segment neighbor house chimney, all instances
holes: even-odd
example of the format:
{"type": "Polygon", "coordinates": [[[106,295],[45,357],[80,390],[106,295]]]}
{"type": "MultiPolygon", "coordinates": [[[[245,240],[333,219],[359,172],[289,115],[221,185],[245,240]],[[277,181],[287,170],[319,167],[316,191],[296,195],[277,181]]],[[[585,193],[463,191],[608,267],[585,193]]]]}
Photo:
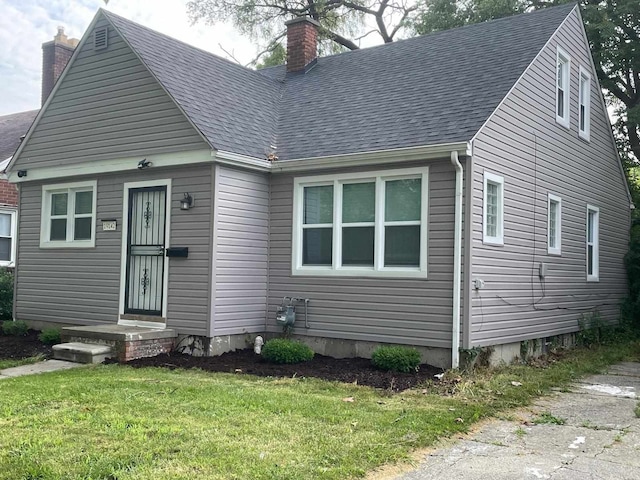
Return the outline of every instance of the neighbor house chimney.
{"type": "Polygon", "coordinates": [[[284,24],[287,26],[287,72],[304,72],[314,64],[317,58],[317,40],[319,23],[311,18],[307,17],[301,17],[289,21],[284,24]]]}
{"type": "Polygon", "coordinates": [[[42,44],[43,56],[42,87],[42,92],[41,103],[44,105],[55,84],[71,57],[75,48],[80,41],[77,39],[69,39],[64,33],[64,28],[59,25],[57,35],[55,35],[54,40],[42,44]]]}

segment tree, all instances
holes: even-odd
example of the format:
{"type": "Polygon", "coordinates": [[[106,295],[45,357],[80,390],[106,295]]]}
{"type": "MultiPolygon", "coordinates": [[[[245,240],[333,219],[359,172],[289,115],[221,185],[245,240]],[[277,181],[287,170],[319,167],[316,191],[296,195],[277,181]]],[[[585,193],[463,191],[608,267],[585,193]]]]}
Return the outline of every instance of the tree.
{"type": "Polygon", "coordinates": [[[276,52],[277,45],[281,45],[285,35],[284,21],[299,17],[311,17],[320,23],[321,48],[326,52],[333,52],[346,49],[353,50],[360,48],[359,41],[370,34],[378,34],[383,42],[388,43],[396,39],[406,25],[411,22],[418,9],[418,5],[411,0],[192,0],[187,3],[188,14],[192,22],[203,21],[210,24],[220,21],[230,21],[239,31],[263,42],[267,46],[251,64],[256,63],[262,55],[276,52]],[[368,24],[376,26],[365,31],[368,24]]]}

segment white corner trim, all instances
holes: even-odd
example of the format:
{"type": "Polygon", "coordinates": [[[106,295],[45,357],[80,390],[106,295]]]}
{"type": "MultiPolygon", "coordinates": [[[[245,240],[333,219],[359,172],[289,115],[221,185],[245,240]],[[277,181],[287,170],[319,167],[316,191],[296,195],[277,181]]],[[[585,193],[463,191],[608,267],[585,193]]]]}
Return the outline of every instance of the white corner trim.
{"type": "MultiPolygon", "coordinates": [[[[540,50],[518,78],[500,102],[471,139],[470,143],[472,143],[480,134],[501,108],[506,101],[510,97],[512,93],[519,85],[521,81],[542,54],[550,44],[560,30],[568,20],[573,12],[577,11],[579,16],[580,15],[578,6],[576,5],[567,15],[540,50]]],[[[582,23],[582,19],[580,16],[580,20],[582,23]]],[[[556,107],[554,104],[554,111],[556,107]]]]}
{"type": "Polygon", "coordinates": [[[452,151],[456,151],[460,154],[467,155],[470,150],[470,144],[466,142],[460,142],[412,147],[347,154],[276,161],[271,166],[271,172],[278,173],[305,171],[336,167],[350,167],[357,166],[391,164],[403,161],[421,160],[439,158],[449,160],[452,151]]]}
{"type": "Polygon", "coordinates": [[[202,163],[213,163],[210,149],[152,155],[97,161],[89,161],[76,164],[52,167],[44,167],[24,168],[28,176],[18,177],[17,171],[10,172],[8,176],[9,180],[14,183],[57,179],[87,175],[94,175],[126,171],[136,171],[140,160],[145,159],[151,162],[150,171],[160,167],[179,166],[202,163]]]}

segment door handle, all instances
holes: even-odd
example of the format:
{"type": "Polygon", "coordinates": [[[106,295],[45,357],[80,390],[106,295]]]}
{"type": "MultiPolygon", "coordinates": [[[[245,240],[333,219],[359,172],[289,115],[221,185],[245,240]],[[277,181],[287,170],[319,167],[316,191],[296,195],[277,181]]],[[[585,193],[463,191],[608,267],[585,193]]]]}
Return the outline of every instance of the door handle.
{"type": "Polygon", "coordinates": [[[165,247],[161,246],[159,246],[157,252],[158,255],[164,255],[166,250],[165,247]]]}

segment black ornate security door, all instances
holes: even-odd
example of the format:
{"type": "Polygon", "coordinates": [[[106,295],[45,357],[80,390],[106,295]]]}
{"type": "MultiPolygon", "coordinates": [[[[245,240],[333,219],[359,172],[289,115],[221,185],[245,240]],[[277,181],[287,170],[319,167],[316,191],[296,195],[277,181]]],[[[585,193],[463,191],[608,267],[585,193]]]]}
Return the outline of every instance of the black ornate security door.
{"type": "Polygon", "coordinates": [[[125,290],[125,313],[162,316],[164,282],[166,215],[166,186],[153,187],[135,188],[129,190],[129,196],[127,252],[127,268],[125,290]]]}

